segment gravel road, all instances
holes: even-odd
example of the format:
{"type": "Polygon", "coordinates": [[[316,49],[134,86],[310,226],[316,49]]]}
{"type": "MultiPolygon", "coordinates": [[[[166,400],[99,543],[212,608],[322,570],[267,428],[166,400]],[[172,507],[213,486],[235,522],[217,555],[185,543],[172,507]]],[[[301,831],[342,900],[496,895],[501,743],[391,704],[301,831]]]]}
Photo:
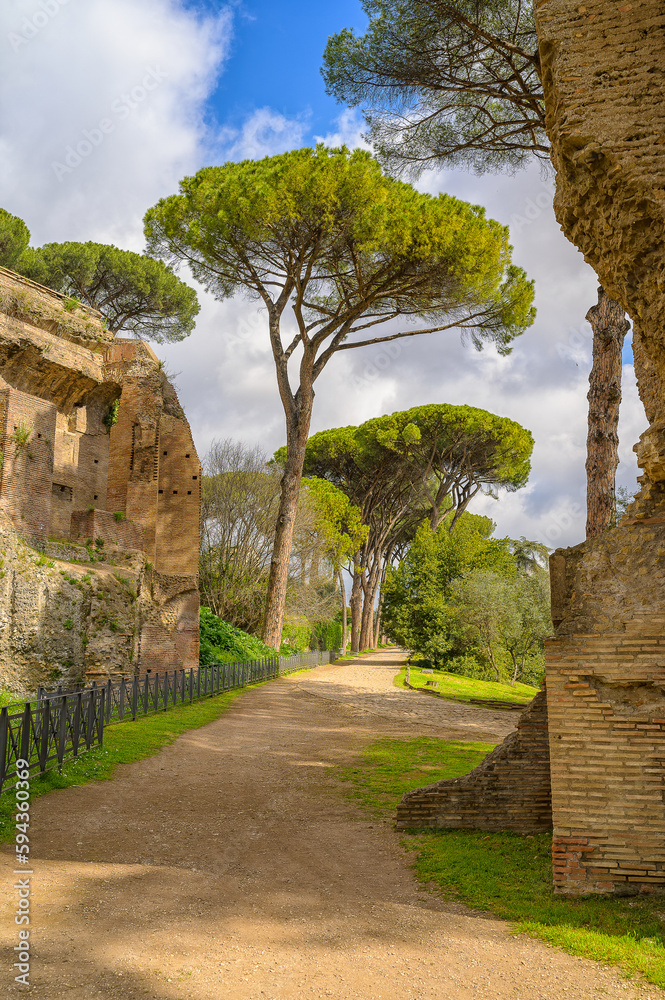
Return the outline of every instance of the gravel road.
{"type": "Polygon", "coordinates": [[[243,693],[221,719],[185,735],[154,757],[119,769],[114,780],[59,791],[34,802],[32,826],[31,990],[13,984],[16,896],[12,849],[5,845],[0,856],[6,889],[0,908],[0,943],[3,949],[0,997],[31,995],[42,1000],[144,1000],[309,1000],[325,996],[342,1000],[582,1000],[616,998],[665,998],[663,990],[621,979],[616,972],[512,933],[509,925],[443,901],[419,887],[409,870],[409,859],[389,821],[369,820],[343,794],[333,766],[353,762],[364,745],[377,737],[430,735],[469,740],[498,740],[513,727],[517,715],[445,702],[391,686],[401,660],[397,651],[295,675],[243,693]]]}

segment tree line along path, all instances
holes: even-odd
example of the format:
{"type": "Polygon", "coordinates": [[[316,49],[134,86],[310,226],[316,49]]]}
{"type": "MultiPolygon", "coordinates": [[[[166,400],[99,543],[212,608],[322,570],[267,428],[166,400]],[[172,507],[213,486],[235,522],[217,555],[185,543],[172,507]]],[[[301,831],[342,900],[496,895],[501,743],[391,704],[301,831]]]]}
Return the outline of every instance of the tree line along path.
{"type": "MultiPolygon", "coordinates": [[[[334,767],[353,763],[364,746],[380,737],[411,739],[423,735],[475,741],[498,742],[514,727],[515,715],[426,697],[391,685],[404,654],[390,650],[282,679],[241,694],[219,720],[185,734],[157,755],[119,768],[113,781],[68,788],[33,801],[31,831],[33,869],[31,994],[43,1000],[139,1000],[297,1000],[322,997],[350,1000],[541,1000],[664,997],[664,990],[620,979],[618,973],[512,932],[508,924],[437,897],[417,885],[390,819],[371,818],[346,797],[334,767]]],[[[2,901],[3,998],[27,993],[9,976],[15,940],[12,891],[2,901]]],[[[13,884],[13,845],[3,845],[0,858],[7,887],[13,884]]]]}

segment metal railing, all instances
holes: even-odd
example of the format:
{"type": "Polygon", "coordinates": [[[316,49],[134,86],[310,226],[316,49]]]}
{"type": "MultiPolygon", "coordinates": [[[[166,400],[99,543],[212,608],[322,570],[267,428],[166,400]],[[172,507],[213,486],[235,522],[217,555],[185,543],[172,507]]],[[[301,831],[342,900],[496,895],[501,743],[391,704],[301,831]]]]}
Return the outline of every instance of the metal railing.
{"type": "Polygon", "coordinates": [[[61,766],[64,760],[77,756],[80,750],[102,745],[103,737],[106,689],[92,689],[53,696],[35,704],[29,702],[3,707],[0,711],[0,791],[16,777],[16,762],[20,760],[29,761],[29,770],[44,773],[50,766],[61,766]]]}
{"type": "Polygon", "coordinates": [[[16,760],[28,760],[31,771],[43,773],[51,766],[62,766],[63,761],[95,746],[102,746],[104,726],[150,714],[264,681],[305,668],[331,662],[339,653],[334,650],[303,653],[280,658],[276,656],[236,663],[203,665],[197,668],[150,673],[100,685],[93,681],[90,687],[72,691],[39,689],[34,700],[3,707],[0,711],[0,792],[16,778],[16,760]]]}

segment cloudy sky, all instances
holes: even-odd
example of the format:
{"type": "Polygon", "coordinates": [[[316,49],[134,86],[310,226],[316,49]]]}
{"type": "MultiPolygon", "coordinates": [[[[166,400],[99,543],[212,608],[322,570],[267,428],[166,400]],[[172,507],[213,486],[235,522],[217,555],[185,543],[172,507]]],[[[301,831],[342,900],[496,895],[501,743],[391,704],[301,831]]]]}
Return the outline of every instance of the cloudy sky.
{"type": "MultiPolygon", "coordinates": [[[[231,4],[169,0],[3,0],[0,16],[3,131],[0,135],[0,205],[27,221],[34,246],[50,241],[93,240],[142,251],[142,216],[159,198],[176,192],[179,179],[208,164],[272,154],[316,142],[361,144],[362,121],[326,96],[319,69],[327,36],[347,25],[362,31],[365,22],[359,0],[307,3],[302,0],[240,0],[231,4]]],[[[538,318],[504,359],[488,348],[479,354],[450,332],[344,353],[333,360],[317,384],[312,430],[352,423],[425,402],[468,403],[516,420],[531,430],[535,439],[530,485],[516,494],[476,499],[474,509],[495,518],[498,534],[522,535],[554,546],[579,542],[584,536],[584,476],[587,383],[591,354],[591,331],[583,316],[597,298],[595,275],[560,232],[551,207],[553,183],[534,166],[515,176],[470,174],[455,170],[426,174],[416,186],[432,194],[442,190],[487,208],[488,215],[510,226],[513,258],[536,282],[538,318]]],[[[173,373],[201,456],[214,438],[233,437],[272,451],[284,441],[284,421],[268,349],[265,321],[255,304],[238,298],[219,303],[204,294],[196,331],[185,342],[156,348],[173,373]]],[[[619,483],[633,492],[637,473],[632,446],[645,426],[628,347],[625,354],[619,483]]]]}

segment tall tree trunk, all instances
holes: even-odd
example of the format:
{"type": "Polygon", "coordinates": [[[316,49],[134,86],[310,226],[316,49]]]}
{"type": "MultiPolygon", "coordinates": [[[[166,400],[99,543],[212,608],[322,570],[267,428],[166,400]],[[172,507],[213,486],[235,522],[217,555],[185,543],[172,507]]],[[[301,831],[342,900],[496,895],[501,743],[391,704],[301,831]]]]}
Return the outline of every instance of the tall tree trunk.
{"type": "Polygon", "coordinates": [[[381,630],[382,611],[383,601],[383,595],[380,591],[376,614],[374,635],[372,644],[374,648],[378,648],[380,644],[381,640],[380,634],[381,630]]]}
{"type": "Polygon", "coordinates": [[[603,287],[598,287],[598,304],[589,310],[586,317],[593,330],[593,363],[589,378],[590,388],[587,396],[589,403],[586,471],[587,475],[587,517],[586,534],[588,538],[597,536],[612,526],[615,515],[615,479],[618,462],[618,425],[621,396],[622,356],[623,343],[630,324],[626,321],[623,307],[605,294],[603,287]]]}
{"type": "Polygon", "coordinates": [[[269,577],[263,640],[269,646],[279,650],[281,642],[292,543],[308,434],[310,425],[313,397],[313,393],[304,405],[300,399],[291,419],[287,419],[287,457],[281,483],[281,493],[269,577]]]}
{"type": "Polygon", "coordinates": [[[342,655],[346,655],[348,625],[348,620],[346,596],[342,567],[340,566],[338,570],[338,577],[342,606],[342,655]]]}
{"type": "Polygon", "coordinates": [[[350,597],[351,617],[351,652],[356,654],[359,650],[360,630],[362,603],[362,572],[360,558],[360,553],[354,559],[354,571],[352,588],[350,597]]]}
{"type": "Polygon", "coordinates": [[[368,579],[364,588],[364,600],[362,616],[361,638],[360,639],[362,649],[371,648],[373,643],[374,615],[374,607],[380,580],[380,569],[381,561],[379,557],[375,554],[372,564],[372,568],[368,579]]]}

